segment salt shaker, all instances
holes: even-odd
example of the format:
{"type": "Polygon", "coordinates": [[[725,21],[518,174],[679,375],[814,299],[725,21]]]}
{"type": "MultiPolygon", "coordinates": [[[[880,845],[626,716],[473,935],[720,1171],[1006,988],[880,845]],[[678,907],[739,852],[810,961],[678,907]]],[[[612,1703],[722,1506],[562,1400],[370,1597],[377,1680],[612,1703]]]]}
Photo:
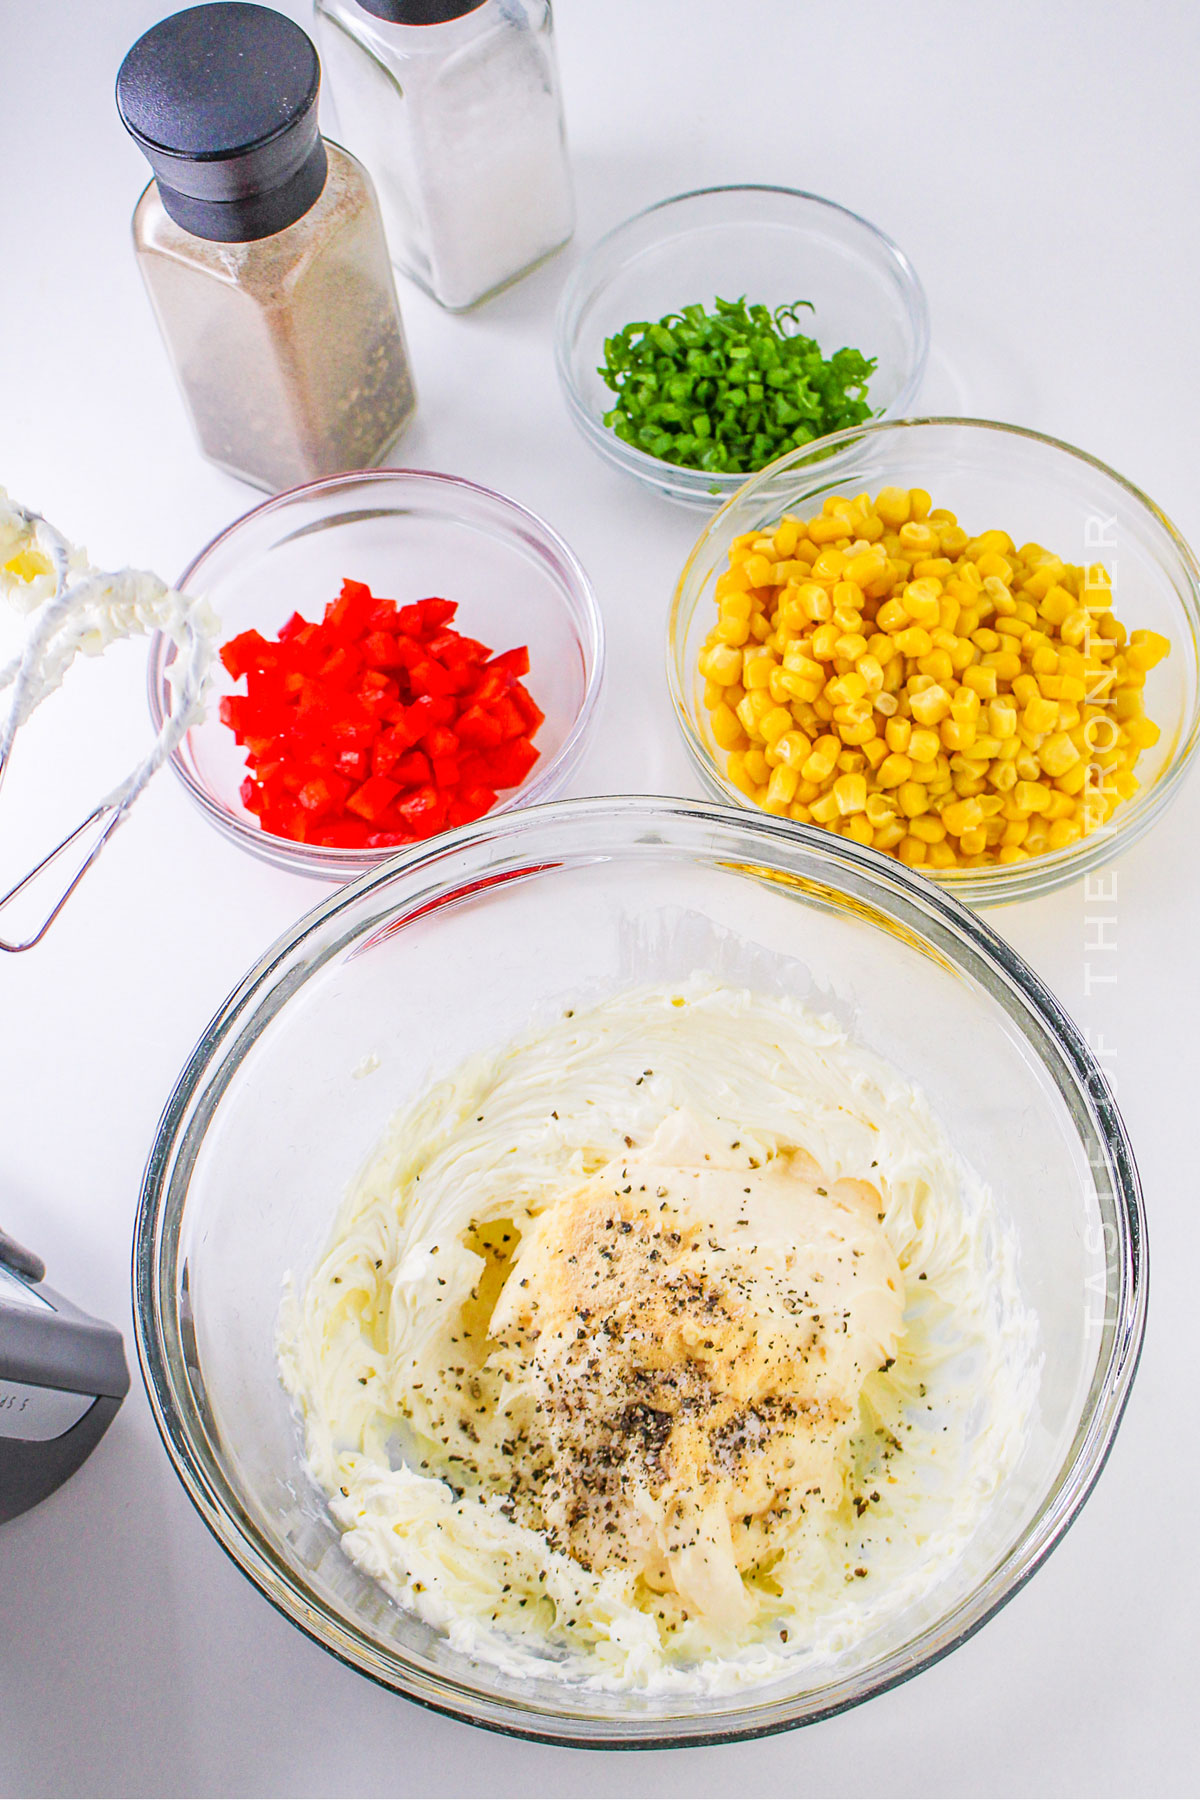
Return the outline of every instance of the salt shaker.
{"type": "Polygon", "coordinates": [[[396,264],[450,310],[465,310],[525,274],[570,239],[575,221],[549,0],[315,0],[317,35],[342,138],[363,161],[377,185],[391,254],[396,264]]]}
{"type": "Polygon", "coordinates": [[[318,59],[310,37],[282,14],[239,0],[222,0],[175,13],[152,28],[128,52],[117,78],[117,102],[123,121],[155,171],[134,213],[134,242],[140,268],[203,452],[214,464],[272,492],[381,460],[415,410],[414,390],[378,205],[369,179],[352,155],[323,140],[317,129],[318,59]]]}

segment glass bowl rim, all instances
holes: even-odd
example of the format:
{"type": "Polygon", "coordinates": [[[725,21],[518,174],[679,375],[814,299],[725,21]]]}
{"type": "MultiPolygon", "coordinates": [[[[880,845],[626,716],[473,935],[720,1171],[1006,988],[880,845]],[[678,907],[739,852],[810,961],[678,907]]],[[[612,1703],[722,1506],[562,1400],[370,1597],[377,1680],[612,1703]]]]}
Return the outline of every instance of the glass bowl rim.
{"type": "Polygon", "coordinates": [[[931,342],[930,312],[924,287],[909,257],[890,235],[854,210],[811,191],[770,183],[729,183],[688,190],[654,202],[610,228],[588,248],[566,282],[557,307],[554,326],[555,365],[570,417],[588,440],[608,461],[653,486],[675,486],[701,501],[710,499],[715,507],[753,476],[733,471],[714,473],[672,464],[624,442],[600,422],[585,403],[571,370],[570,342],[574,320],[594,293],[596,267],[617,240],[645,219],[685,202],[730,194],[769,194],[813,204],[864,229],[898,276],[906,312],[914,337],[914,351],[903,388],[880,416],[882,423],[903,417],[914,400],[924,375],[931,342]]]}
{"type": "MultiPolygon", "coordinates": [[[[1200,559],[1171,519],[1143,489],[1096,456],[1050,434],[1005,422],[964,416],[930,415],[910,418],[883,419],[856,426],[787,453],[745,480],[708,520],[689,551],[675,584],[666,627],[666,674],[674,711],[689,759],[701,780],[713,797],[747,811],[758,810],[717,767],[699,735],[684,693],[680,662],[690,621],[701,599],[698,590],[685,618],[685,589],[694,566],[724,517],[753,488],[811,459],[833,474],[853,473],[853,450],[863,439],[931,427],[953,427],[1024,440],[1063,453],[1115,484],[1164,531],[1187,582],[1181,605],[1189,626],[1194,656],[1200,666],[1200,559]],[[841,445],[847,454],[825,456],[841,445]]],[[[1143,798],[1134,816],[1113,815],[1121,823],[1104,825],[1063,850],[1047,852],[1024,863],[974,869],[929,870],[923,878],[973,904],[1002,904],[1045,894],[1103,866],[1132,846],[1156,823],[1175,796],[1200,744],[1200,691],[1178,746],[1143,798]]]]}
{"type": "MultiPolygon", "coordinates": [[[[196,570],[245,526],[295,500],[381,481],[433,483],[500,506],[561,563],[584,624],[579,640],[585,668],[585,684],[580,706],[557,752],[530,781],[496,803],[487,816],[495,816],[550,799],[570,773],[593,727],[605,669],[605,626],[594,586],[573,549],[545,519],[510,496],[464,477],[430,469],[386,466],[340,472],[286,489],[259,502],[226,525],[192,557],[174,585],[185,594],[196,570]]],[[[169,765],[195,805],[220,832],[250,852],[301,874],[341,882],[378,867],[395,855],[395,846],[357,850],[294,842],[263,832],[226,806],[186,765],[182,743],[170,754],[169,765]]],[[[159,732],[163,726],[162,685],[170,644],[162,633],[153,633],[148,648],[146,691],[153,728],[159,732]]]]}
{"type": "MultiPolygon", "coordinates": [[[[323,1649],[392,1692],[454,1719],[529,1740],[575,1748],[627,1749],[680,1748],[753,1739],[832,1717],[922,1672],[963,1643],[1001,1609],[1048,1557],[1081,1511],[1110,1453],[1140,1359],[1146,1320],[1148,1271],[1145,1209],[1132,1147],[1103,1070],[1079,1030],[1040,977],[982,918],[893,859],[811,827],[700,801],[641,795],[571,799],[486,818],[413,847],[327,897],[285,931],[237,984],[202,1032],[162,1112],[142,1183],[132,1247],[133,1313],[139,1365],[156,1427],[184,1489],[218,1543],[273,1606],[323,1649]],[[167,1219],[177,1157],[191,1129],[193,1108],[241,1043],[240,1030],[268,997],[282,1006],[297,988],[286,972],[304,959],[306,942],[369,895],[456,853],[476,849],[484,869],[489,839],[518,842],[527,820],[569,831],[573,822],[602,821],[621,841],[609,854],[635,853],[647,827],[704,826],[755,841],[781,855],[787,845],[809,852],[817,864],[870,891],[890,917],[889,899],[920,914],[958,945],[950,964],[958,970],[964,957],[991,978],[976,977],[994,999],[1007,992],[1009,1016],[1044,1068],[1047,1046],[1069,1077],[1104,1156],[1117,1228],[1103,1233],[1107,1287],[1115,1282],[1111,1334],[1106,1331],[1070,1447],[1039,1510],[998,1564],[939,1620],[865,1673],[843,1676],[827,1700],[805,1711],[803,1693],[772,1701],[770,1718],[752,1718],[753,1696],[723,1726],[679,1732],[677,1719],[644,1721],[621,1733],[618,1720],[529,1708],[406,1663],[402,1653],[384,1650],[318,1596],[307,1593],[266,1542],[212,1453],[208,1430],[191,1405],[186,1376],[174,1372],[169,1329],[178,1309],[177,1257],[181,1209],[167,1219]],[[206,1457],[234,1501],[231,1507],[206,1465],[206,1457]]],[[[304,962],[305,980],[351,940],[342,937],[319,960],[304,962]]],[[[440,899],[461,887],[463,871],[443,870],[440,899]]],[[[686,856],[695,850],[664,837],[650,847],[686,856]]],[[[360,926],[355,936],[380,926],[378,917],[360,926]]],[[[566,846],[562,863],[581,855],[566,846]]]]}

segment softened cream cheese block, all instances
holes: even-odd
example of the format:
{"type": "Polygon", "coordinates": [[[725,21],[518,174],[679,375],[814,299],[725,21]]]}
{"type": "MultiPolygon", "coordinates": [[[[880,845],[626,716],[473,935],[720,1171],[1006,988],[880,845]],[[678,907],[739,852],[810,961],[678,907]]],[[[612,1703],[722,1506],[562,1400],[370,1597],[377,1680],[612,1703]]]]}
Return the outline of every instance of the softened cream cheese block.
{"type": "Polygon", "coordinates": [[[357,1564],[464,1651],[506,1668],[621,1689],[729,1691],[842,1655],[945,1576],[962,1555],[1023,1445],[1036,1391],[1035,1331],[1015,1280],[1013,1249],[985,1187],[952,1151],[919,1092],[831,1023],[790,1003],[699,981],[623,993],[463,1069],[399,1115],[340,1211],[326,1255],[298,1293],[289,1284],[280,1321],[280,1371],[303,1416],[308,1461],[357,1564]]]}

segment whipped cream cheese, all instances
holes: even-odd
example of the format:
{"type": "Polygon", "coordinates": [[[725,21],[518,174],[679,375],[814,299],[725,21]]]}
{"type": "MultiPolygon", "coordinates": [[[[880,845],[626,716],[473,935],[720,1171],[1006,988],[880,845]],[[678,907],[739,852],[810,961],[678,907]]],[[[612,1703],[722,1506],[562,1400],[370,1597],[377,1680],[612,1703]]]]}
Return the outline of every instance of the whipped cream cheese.
{"type": "Polygon", "coordinates": [[[303,1413],[308,1461],[356,1562],[462,1649],[510,1669],[618,1687],[728,1690],[838,1655],[952,1570],[1021,1449],[1035,1397],[1034,1331],[1014,1278],[1012,1249],[985,1189],[954,1155],[920,1094],[834,1026],[790,1003],[702,982],[622,994],[461,1071],[399,1116],[343,1206],[328,1250],[300,1293],[286,1293],[279,1338],[281,1377],[303,1413]]]}

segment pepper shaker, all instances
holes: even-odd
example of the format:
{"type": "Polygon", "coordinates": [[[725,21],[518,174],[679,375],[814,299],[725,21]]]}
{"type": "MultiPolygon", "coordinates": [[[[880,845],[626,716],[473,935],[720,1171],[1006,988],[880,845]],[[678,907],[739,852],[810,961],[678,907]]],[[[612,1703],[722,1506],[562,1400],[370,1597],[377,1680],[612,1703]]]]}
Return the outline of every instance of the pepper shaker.
{"type": "Polygon", "coordinates": [[[343,139],[367,166],[377,185],[391,254],[396,265],[452,312],[469,308],[527,273],[570,239],[574,223],[574,205],[566,148],[549,0],[315,0],[317,35],[343,139]]]}
{"type": "Polygon", "coordinates": [[[378,205],[369,179],[353,157],[320,136],[316,123],[320,67],[312,41],[295,23],[270,9],[236,0],[220,0],[176,13],[153,27],[128,52],[117,78],[117,102],[122,119],[155,171],[134,213],[134,242],[139,265],[203,453],[225,470],[271,492],[381,460],[414,412],[415,395],[378,205]]]}

